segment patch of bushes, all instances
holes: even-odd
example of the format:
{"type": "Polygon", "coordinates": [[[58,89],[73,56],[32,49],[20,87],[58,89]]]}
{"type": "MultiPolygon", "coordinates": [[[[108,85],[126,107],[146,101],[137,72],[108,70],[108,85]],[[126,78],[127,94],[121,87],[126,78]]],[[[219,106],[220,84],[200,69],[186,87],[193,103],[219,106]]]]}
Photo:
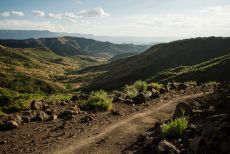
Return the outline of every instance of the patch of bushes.
{"type": "Polygon", "coordinates": [[[139,80],[137,81],[133,84],[133,85],[136,90],[140,93],[141,92],[145,92],[147,90],[148,84],[144,81],[139,80]]]}
{"type": "Polygon", "coordinates": [[[112,108],[112,99],[109,98],[108,93],[103,90],[97,90],[99,91],[94,91],[90,93],[89,97],[86,103],[87,106],[98,109],[107,110],[111,110],[112,108]]]}
{"type": "Polygon", "coordinates": [[[183,117],[177,118],[174,120],[172,120],[168,123],[162,124],[161,127],[162,132],[164,136],[170,138],[174,138],[181,137],[187,127],[188,123],[188,118],[184,116],[181,116],[183,117]]]}
{"type": "Polygon", "coordinates": [[[128,97],[133,98],[139,93],[141,92],[145,92],[147,90],[148,86],[148,84],[144,81],[139,80],[137,81],[132,85],[126,85],[123,90],[123,91],[128,97]]]}
{"type": "Polygon", "coordinates": [[[214,87],[219,85],[219,83],[215,81],[211,81],[204,83],[204,86],[207,87],[214,87]]]}
{"type": "Polygon", "coordinates": [[[148,84],[148,89],[153,89],[151,88],[158,90],[160,90],[163,86],[164,85],[154,82],[148,84]]]}
{"type": "Polygon", "coordinates": [[[7,113],[16,112],[22,110],[23,110],[29,107],[31,101],[34,100],[38,99],[42,99],[44,96],[40,94],[21,94],[14,91],[9,90],[4,88],[0,88],[0,107],[2,112],[7,113]]]}
{"type": "Polygon", "coordinates": [[[123,90],[126,95],[131,98],[134,98],[138,93],[138,92],[134,86],[132,85],[126,85],[123,90]]]}
{"type": "Polygon", "coordinates": [[[188,81],[184,83],[190,87],[196,87],[197,86],[197,82],[195,81],[188,81]]]}

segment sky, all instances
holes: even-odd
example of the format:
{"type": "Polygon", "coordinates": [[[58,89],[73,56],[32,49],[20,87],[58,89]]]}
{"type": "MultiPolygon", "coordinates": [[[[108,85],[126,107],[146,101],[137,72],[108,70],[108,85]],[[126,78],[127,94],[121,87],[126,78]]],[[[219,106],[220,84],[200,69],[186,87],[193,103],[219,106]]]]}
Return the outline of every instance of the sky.
{"type": "Polygon", "coordinates": [[[215,36],[230,36],[230,0],[0,0],[0,29],[29,30],[49,30],[55,32],[63,32],[89,34],[109,36],[125,36],[148,37],[192,37],[215,36]]]}

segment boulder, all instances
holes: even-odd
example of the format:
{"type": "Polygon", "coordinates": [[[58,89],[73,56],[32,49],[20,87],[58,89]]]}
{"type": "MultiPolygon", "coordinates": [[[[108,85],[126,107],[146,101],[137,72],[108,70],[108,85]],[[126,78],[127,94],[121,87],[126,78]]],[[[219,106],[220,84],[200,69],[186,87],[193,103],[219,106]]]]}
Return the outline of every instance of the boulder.
{"type": "Polygon", "coordinates": [[[16,121],[12,120],[8,121],[2,122],[0,124],[0,130],[7,131],[15,129],[18,127],[19,127],[19,125],[16,121]]]}
{"type": "Polygon", "coordinates": [[[31,118],[28,116],[22,116],[22,123],[30,123],[31,118]]]}
{"type": "Polygon", "coordinates": [[[40,101],[35,101],[35,100],[31,102],[30,108],[34,110],[39,110],[43,108],[43,103],[40,101]]]}
{"type": "Polygon", "coordinates": [[[150,98],[152,99],[159,98],[160,97],[159,92],[158,90],[154,89],[152,89],[152,94],[150,98]]]}
{"type": "Polygon", "coordinates": [[[181,102],[176,106],[176,110],[174,112],[173,117],[174,119],[182,116],[188,116],[192,114],[192,109],[191,105],[188,104],[183,102],[181,102]]]}
{"type": "Polygon", "coordinates": [[[180,153],[180,150],[177,148],[171,143],[165,140],[162,140],[158,145],[158,152],[161,153],[178,153],[176,154],[180,153]]]}
{"type": "Polygon", "coordinates": [[[149,98],[143,93],[138,94],[137,96],[135,96],[133,100],[134,100],[134,103],[141,104],[142,103],[146,103],[149,98]]]}
{"type": "Polygon", "coordinates": [[[53,114],[52,113],[51,109],[48,108],[44,110],[45,113],[49,115],[53,114]]]}
{"type": "Polygon", "coordinates": [[[127,99],[126,98],[125,103],[129,104],[133,104],[135,102],[131,99],[127,99]]]}
{"type": "Polygon", "coordinates": [[[34,120],[43,121],[49,119],[49,117],[44,111],[40,111],[36,114],[38,115],[34,118],[34,120]]]}
{"type": "Polygon", "coordinates": [[[159,90],[160,94],[163,94],[167,92],[167,89],[163,87],[162,86],[159,90]]]}
{"type": "Polygon", "coordinates": [[[61,112],[58,116],[59,118],[66,119],[66,120],[73,119],[77,113],[72,110],[68,110],[61,112]]]}

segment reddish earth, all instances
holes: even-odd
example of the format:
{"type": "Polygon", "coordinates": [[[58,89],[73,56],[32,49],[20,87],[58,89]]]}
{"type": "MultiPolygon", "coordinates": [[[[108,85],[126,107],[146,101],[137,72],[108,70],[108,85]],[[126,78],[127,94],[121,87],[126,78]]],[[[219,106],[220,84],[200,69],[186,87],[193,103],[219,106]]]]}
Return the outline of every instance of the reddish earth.
{"type": "MultiPolygon", "coordinates": [[[[22,125],[16,129],[9,131],[4,131],[0,132],[0,153],[68,153],[120,153],[136,140],[140,134],[145,133],[148,129],[152,128],[155,122],[169,119],[175,109],[176,106],[179,102],[197,98],[204,95],[206,93],[198,87],[192,89],[188,89],[185,91],[171,91],[163,95],[161,95],[159,99],[155,99],[144,104],[136,105],[135,106],[119,102],[114,102],[114,109],[122,114],[120,115],[115,115],[111,112],[89,112],[83,111],[76,115],[74,119],[68,120],[58,119],[53,121],[33,122],[22,125]],[[93,120],[82,124],[81,119],[87,116],[93,117],[93,120]]],[[[74,106],[76,104],[69,103],[65,104],[56,104],[52,107],[59,113],[74,106]]]]}

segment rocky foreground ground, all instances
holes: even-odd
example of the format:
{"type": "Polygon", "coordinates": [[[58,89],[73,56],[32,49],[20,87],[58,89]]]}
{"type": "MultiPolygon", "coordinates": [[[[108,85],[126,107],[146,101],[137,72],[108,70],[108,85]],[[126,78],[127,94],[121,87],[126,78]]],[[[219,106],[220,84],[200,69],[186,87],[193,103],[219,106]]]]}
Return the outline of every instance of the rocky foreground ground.
{"type": "MultiPolygon", "coordinates": [[[[206,95],[213,88],[194,87],[183,90],[171,90],[163,94],[158,98],[148,100],[145,102],[136,104],[127,100],[121,100],[119,99],[114,102],[114,110],[106,112],[85,109],[81,107],[78,102],[79,97],[73,97],[71,101],[65,101],[49,103],[50,102],[37,102],[35,101],[31,103],[31,109],[26,111],[1,117],[0,148],[1,153],[85,153],[96,153],[94,152],[105,153],[107,152],[114,153],[197,153],[210,152],[217,153],[229,153],[229,145],[230,141],[229,136],[229,99],[230,97],[228,84],[223,84],[213,93],[206,95]],[[185,96],[195,95],[193,94],[202,94],[202,97],[191,97],[191,99],[183,99],[183,103],[187,104],[188,110],[191,109],[189,117],[189,125],[182,137],[177,139],[165,138],[161,133],[160,124],[169,119],[177,105],[182,100],[178,99],[185,96]],[[164,106],[169,109],[163,114],[159,111],[153,121],[144,123],[142,117],[135,116],[147,110],[160,107],[161,103],[168,102],[174,99],[175,104],[164,106]],[[143,122],[139,125],[147,124],[148,128],[132,130],[125,127],[131,116],[132,120],[138,122],[138,118],[143,122]],[[126,129],[131,132],[126,134],[121,134],[121,138],[115,142],[115,139],[118,138],[118,133],[126,129]],[[131,131],[135,134],[133,138],[131,131]],[[121,130],[116,133],[116,129],[121,130]]],[[[149,116],[155,116],[153,111],[149,116]]]]}
{"type": "MultiPolygon", "coordinates": [[[[188,106],[184,106],[188,112],[190,107],[192,109],[189,114],[189,122],[188,127],[182,137],[173,139],[171,138],[164,137],[161,132],[161,128],[162,122],[156,123],[154,127],[138,138],[138,140],[124,150],[123,152],[132,151],[132,153],[183,153],[188,154],[197,153],[204,154],[202,153],[221,154],[226,154],[230,153],[230,84],[225,83],[216,88],[215,92],[203,97],[198,98],[187,101],[188,106]]],[[[177,112],[177,108],[174,114],[174,116],[177,112]]]]}

